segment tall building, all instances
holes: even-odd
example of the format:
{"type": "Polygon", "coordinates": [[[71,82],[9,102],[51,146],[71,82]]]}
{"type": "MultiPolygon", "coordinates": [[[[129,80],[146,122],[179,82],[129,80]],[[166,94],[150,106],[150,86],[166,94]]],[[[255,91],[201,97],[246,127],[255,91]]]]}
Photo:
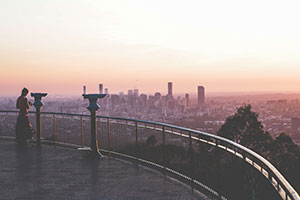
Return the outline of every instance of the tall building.
{"type": "MultiPolygon", "coordinates": [[[[146,106],[147,102],[147,95],[145,94],[141,94],[140,97],[140,101],[141,101],[143,106],[145,106],[146,106]]],[[[145,108],[146,107],[144,107],[144,108],[145,108]]]]}
{"type": "Polygon", "coordinates": [[[108,102],[109,95],[108,92],[108,88],[105,88],[105,91],[104,89],[106,96],[103,100],[102,98],[103,102],[103,104],[105,108],[108,108],[108,104],[109,100],[108,102]]]}
{"type": "Polygon", "coordinates": [[[99,84],[99,94],[103,94],[103,84],[99,84]]]}
{"type": "Polygon", "coordinates": [[[136,97],[140,96],[139,95],[139,90],[138,89],[134,89],[133,92],[136,97]]]}
{"type": "Polygon", "coordinates": [[[186,93],[185,96],[185,107],[189,107],[189,94],[186,93]]]}
{"type": "Polygon", "coordinates": [[[157,92],[153,95],[155,96],[155,100],[158,101],[161,99],[161,94],[158,92],[157,92]]]}
{"type": "Polygon", "coordinates": [[[86,94],[86,86],[84,84],[83,89],[83,94],[86,94]]]}
{"type": "Polygon", "coordinates": [[[205,88],[202,86],[198,86],[198,106],[200,106],[204,105],[205,101],[205,88]]]}
{"type": "Polygon", "coordinates": [[[129,89],[127,95],[130,96],[134,95],[133,94],[133,90],[130,89],[130,91],[129,89]]]}
{"type": "Polygon", "coordinates": [[[113,94],[111,96],[112,108],[115,108],[115,106],[120,105],[120,99],[119,95],[113,94]]]}
{"type": "Polygon", "coordinates": [[[169,97],[173,96],[172,87],[172,82],[168,82],[168,96],[171,96],[169,97]]]}

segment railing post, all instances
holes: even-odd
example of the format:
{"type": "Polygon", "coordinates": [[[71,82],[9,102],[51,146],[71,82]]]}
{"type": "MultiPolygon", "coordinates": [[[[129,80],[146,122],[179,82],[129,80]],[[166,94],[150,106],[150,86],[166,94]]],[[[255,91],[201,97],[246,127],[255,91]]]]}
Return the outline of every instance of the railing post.
{"type": "Polygon", "coordinates": [[[135,141],[136,155],[136,165],[138,165],[138,124],[136,120],[135,123],[135,141]]]}
{"type": "Polygon", "coordinates": [[[268,174],[268,179],[271,184],[274,188],[275,190],[276,188],[273,181],[273,173],[269,170],[267,170],[268,174]]]}
{"type": "Polygon", "coordinates": [[[80,116],[81,126],[81,145],[83,148],[84,144],[84,131],[83,122],[83,118],[84,117],[80,116]]]}
{"type": "Polygon", "coordinates": [[[163,153],[162,151],[163,160],[164,174],[165,176],[166,174],[166,156],[165,147],[166,149],[165,144],[165,126],[162,126],[162,146],[163,144],[162,149],[163,153]]]}
{"type": "Polygon", "coordinates": [[[90,112],[90,116],[91,136],[91,148],[92,156],[94,156],[98,157],[98,156],[102,157],[104,156],[100,153],[98,145],[97,132],[96,113],[96,111],[100,108],[98,104],[97,103],[98,98],[103,98],[107,95],[103,94],[83,94],[82,96],[86,99],[90,100],[89,101],[89,104],[87,108],[90,112]]]}
{"type": "Polygon", "coordinates": [[[54,113],[53,118],[53,128],[54,142],[56,146],[57,137],[56,134],[56,116],[54,113]]]}
{"type": "Polygon", "coordinates": [[[191,183],[192,193],[194,189],[194,157],[193,153],[192,140],[192,135],[190,131],[189,132],[189,145],[190,161],[191,177],[190,176],[191,180],[191,183]]]}
{"type": "Polygon", "coordinates": [[[33,105],[35,106],[36,110],[36,125],[37,133],[36,131],[37,137],[37,144],[40,145],[41,143],[42,132],[41,129],[41,115],[40,117],[41,108],[43,105],[42,101],[41,103],[41,98],[46,96],[48,94],[46,93],[31,93],[31,96],[34,97],[34,101],[33,105]]]}
{"type": "Polygon", "coordinates": [[[111,156],[111,141],[110,126],[110,120],[111,119],[107,118],[107,125],[108,131],[107,129],[108,133],[108,142],[109,156],[111,156]]]}
{"type": "Polygon", "coordinates": [[[277,184],[276,187],[279,194],[280,194],[280,187],[279,180],[276,180],[277,184]]]}
{"type": "MultiPolygon", "coordinates": [[[[221,185],[222,185],[220,176],[221,174],[219,170],[217,170],[215,181],[216,181],[216,186],[218,193],[218,199],[222,200],[221,185]]],[[[216,139],[215,141],[216,145],[216,153],[215,160],[217,168],[217,169],[221,169],[220,162],[220,152],[221,154],[219,147],[220,149],[219,144],[219,140],[216,139]]]]}

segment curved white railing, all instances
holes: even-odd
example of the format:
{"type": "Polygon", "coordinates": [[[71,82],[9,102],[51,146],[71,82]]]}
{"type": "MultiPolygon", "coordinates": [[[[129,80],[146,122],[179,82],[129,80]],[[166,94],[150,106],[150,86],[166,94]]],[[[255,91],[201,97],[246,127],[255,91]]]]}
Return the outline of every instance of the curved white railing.
{"type": "MultiPolygon", "coordinates": [[[[144,142],[146,137],[141,136],[148,130],[154,131],[156,135],[161,134],[160,143],[164,145],[169,142],[165,137],[180,138],[186,142],[173,141],[176,143],[182,145],[191,150],[191,159],[193,155],[192,152],[198,142],[205,143],[214,147],[228,152],[234,155],[238,158],[251,165],[255,169],[259,171],[272,185],[276,190],[283,200],[300,200],[298,193],[294,189],[278,170],[267,160],[253,151],[243,146],[228,139],[211,134],[191,129],[168,124],[164,123],[116,117],[96,116],[101,128],[100,132],[105,129],[106,134],[100,134],[99,140],[102,151],[119,156],[122,156],[142,162],[172,173],[192,183],[193,186],[197,185],[208,191],[212,194],[222,199],[227,199],[214,190],[201,183],[192,176],[187,176],[174,170],[170,167],[164,165],[164,162],[160,163],[151,162],[149,161],[134,155],[126,155],[120,152],[114,151],[113,142],[116,141],[119,145],[134,144],[138,144],[142,139],[144,142]],[[124,142],[120,143],[120,136],[116,137],[113,135],[118,133],[116,132],[123,132],[128,134],[128,137],[124,138],[124,142]],[[118,138],[117,141],[112,138],[118,138]]],[[[84,133],[84,125],[85,121],[89,120],[89,115],[51,112],[42,112],[43,118],[48,118],[52,119],[53,129],[50,140],[56,144],[60,143],[62,144],[71,143],[76,147],[88,145],[85,139],[88,135],[84,133]],[[77,134],[78,138],[77,142],[64,141],[65,139],[59,137],[57,133],[56,120],[57,118],[72,119],[72,120],[76,119],[80,121],[80,134],[77,134]]],[[[0,115],[15,115],[17,111],[0,110],[0,115]]]]}

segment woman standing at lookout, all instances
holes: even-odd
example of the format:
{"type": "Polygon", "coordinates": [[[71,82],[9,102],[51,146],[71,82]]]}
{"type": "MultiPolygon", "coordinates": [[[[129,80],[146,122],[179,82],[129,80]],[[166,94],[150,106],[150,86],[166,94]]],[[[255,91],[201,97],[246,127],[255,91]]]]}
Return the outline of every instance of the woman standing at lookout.
{"type": "Polygon", "coordinates": [[[29,122],[28,114],[28,110],[32,104],[26,97],[28,93],[29,92],[27,88],[23,88],[20,98],[19,96],[16,103],[16,108],[19,109],[19,110],[16,127],[16,141],[21,144],[25,144],[27,140],[28,139],[32,138],[32,133],[33,133],[31,124],[29,122]]]}

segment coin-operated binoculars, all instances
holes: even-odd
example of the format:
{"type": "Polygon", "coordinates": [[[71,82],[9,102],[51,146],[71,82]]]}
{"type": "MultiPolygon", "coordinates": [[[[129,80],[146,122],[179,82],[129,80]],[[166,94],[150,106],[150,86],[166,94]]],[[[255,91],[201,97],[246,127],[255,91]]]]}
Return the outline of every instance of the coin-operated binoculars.
{"type": "Polygon", "coordinates": [[[83,94],[84,99],[88,99],[89,100],[89,104],[87,108],[90,112],[91,113],[90,117],[91,125],[91,147],[92,155],[103,157],[104,156],[100,153],[98,145],[97,132],[96,113],[96,111],[101,107],[97,104],[97,100],[105,97],[107,95],[105,94],[83,94]]]}
{"type": "Polygon", "coordinates": [[[40,145],[41,143],[41,134],[42,136],[41,127],[41,118],[40,116],[41,108],[43,105],[43,103],[41,101],[42,97],[44,97],[48,94],[46,93],[31,93],[31,96],[34,97],[34,101],[33,105],[35,106],[36,110],[36,121],[37,137],[37,144],[40,145]]]}

